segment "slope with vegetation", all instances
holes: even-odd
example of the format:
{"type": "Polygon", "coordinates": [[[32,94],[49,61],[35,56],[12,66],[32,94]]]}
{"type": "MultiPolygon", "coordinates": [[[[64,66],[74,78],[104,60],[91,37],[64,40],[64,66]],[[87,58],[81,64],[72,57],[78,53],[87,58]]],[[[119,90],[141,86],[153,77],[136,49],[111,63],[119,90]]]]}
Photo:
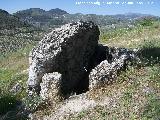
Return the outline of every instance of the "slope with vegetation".
{"type": "Polygon", "coordinates": [[[43,36],[44,32],[42,30],[38,29],[31,25],[25,22],[22,22],[18,17],[14,16],[3,10],[0,10],[0,61],[0,116],[10,110],[13,110],[13,108],[18,109],[16,108],[15,108],[19,102],[25,95],[25,88],[26,80],[28,76],[26,70],[27,72],[28,62],[28,56],[29,52],[33,47],[39,40],[43,36]],[[11,90],[15,84],[17,84],[18,82],[23,87],[19,88],[23,91],[20,91],[15,97],[15,95],[11,93],[11,90]]]}
{"type": "MultiPolygon", "coordinates": [[[[109,46],[124,47],[132,49],[137,48],[141,49],[139,56],[140,56],[141,62],[132,66],[129,66],[127,70],[121,73],[115,81],[115,82],[95,90],[87,92],[87,96],[92,100],[94,100],[97,104],[89,109],[84,110],[67,115],[64,114],[64,119],[78,120],[85,119],[93,119],[97,120],[108,119],[108,120],[112,119],[141,120],[158,120],[160,117],[160,66],[159,62],[160,60],[160,33],[159,35],[160,27],[160,21],[156,20],[146,19],[146,18],[139,21],[135,22],[133,26],[129,26],[121,23],[122,22],[117,22],[118,27],[111,26],[109,30],[107,26],[102,26],[101,29],[100,43],[105,44],[109,46]]],[[[2,25],[4,28],[0,30],[0,50],[2,51],[0,54],[0,116],[6,113],[10,110],[14,110],[14,108],[17,104],[17,101],[23,101],[26,95],[26,82],[28,78],[28,66],[29,68],[28,59],[29,53],[33,47],[41,37],[44,33],[44,32],[36,28],[28,26],[22,22],[16,22],[18,19],[16,18],[15,22],[11,22],[9,23],[14,23],[13,27],[6,27],[6,23],[2,25]],[[21,90],[15,95],[10,93],[10,91],[15,84],[17,84],[18,82],[21,86],[21,90]]],[[[50,106],[44,110],[41,109],[36,113],[40,116],[44,116],[55,112],[56,109],[50,106]]],[[[73,19],[77,16],[78,20],[82,15],[78,18],[78,14],[74,16],[67,14],[64,16],[72,16],[73,19]]],[[[112,22],[108,23],[104,20],[104,25],[108,24],[112,24],[113,21],[109,18],[112,22]]],[[[40,99],[37,97],[34,102],[40,102],[40,99]]],[[[7,12],[2,11],[3,15],[8,16],[7,12]]],[[[15,17],[11,16],[11,21],[15,17]]],[[[92,19],[94,15],[90,15],[93,16],[89,19],[92,19]]],[[[97,21],[101,18],[96,18],[97,21]]],[[[30,102],[26,104],[31,105],[30,102]]],[[[43,9],[41,12],[43,13],[43,9]]]]}
{"type": "Polygon", "coordinates": [[[43,31],[37,28],[36,28],[28,23],[27,22],[23,22],[17,17],[8,13],[7,11],[1,10],[0,11],[0,52],[1,50],[0,56],[1,56],[9,52],[12,52],[17,50],[18,49],[23,48],[27,45],[31,44],[36,41],[38,41],[41,35],[42,32],[43,34],[43,31]]]}
{"type": "Polygon", "coordinates": [[[0,30],[7,29],[12,29],[16,27],[17,28],[21,27],[25,27],[30,26],[28,24],[23,22],[19,20],[19,18],[15,16],[8,13],[7,11],[0,9],[0,30]]]}

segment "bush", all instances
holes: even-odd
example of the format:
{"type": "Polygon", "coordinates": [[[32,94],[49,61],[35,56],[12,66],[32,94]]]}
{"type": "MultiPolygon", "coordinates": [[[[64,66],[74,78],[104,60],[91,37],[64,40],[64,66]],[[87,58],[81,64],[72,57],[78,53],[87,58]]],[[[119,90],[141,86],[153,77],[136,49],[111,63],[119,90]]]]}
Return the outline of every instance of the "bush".
{"type": "Polygon", "coordinates": [[[1,94],[0,97],[0,115],[4,114],[9,111],[14,109],[16,106],[18,101],[15,95],[14,95],[7,93],[5,94],[1,94]]]}
{"type": "Polygon", "coordinates": [[[140,25],[145,26],[152,26],[154,21],[155,20],[153,20],[150,18],[143,18],[139,23],[140,25]]]}
{"type": "Polygon", "coordinates": [[[143,62],[148,65],[152,65],[155,64],[160,63],[160,41],[156,39],[151,40],[145,41],[145,42],[141,47],[140,56],[143,62]]]}
{"type": "Polygon", "coordinates": [[[26,107],[26,109],[28,109],[30,111],[34,111],[38,109],[38,107],[40,107],[44,102],[40,96],[36,94],[32,95],[34,96],[26,96],[23,101],[25,103],[26,107]]]}

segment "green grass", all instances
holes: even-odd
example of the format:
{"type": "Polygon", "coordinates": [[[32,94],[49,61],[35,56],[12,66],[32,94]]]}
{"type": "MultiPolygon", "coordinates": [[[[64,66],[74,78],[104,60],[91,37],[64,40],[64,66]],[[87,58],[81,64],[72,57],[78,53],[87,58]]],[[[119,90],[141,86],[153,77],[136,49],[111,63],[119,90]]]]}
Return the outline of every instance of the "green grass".
{"type": "Polygon", "coordinates": [[[141,30],[141,28],[139,27],[135,27],[137,28],[119,28],[107,31],[103,31],[105,30],[101,31],[100,40],[102,41],[99,41],[103,43],[109,40],[114,38],[123,36],[124,35],[129,33],[127,32],[131,32],[136,29],[137,30],[141,30]]]}
{"type": "Polygon", "coordinates": [[[17,52],[13,52],[8,54],[4,56],[1,56],[0,61],[0,84],[1,82],[0,87],[1,85],[0,90],[4,85],[6,86],[2,88],[6,90],[9,86],[9,85],[13,84],[17,82],[23,82],[27,79],[27,75],[26,74],[28,73],[24,73],[21,71],[29,69],[28,68],[28,56],[29,52],[32,48],[34,46],[30,45],[23,49],[18,50],[17,52]]]}
{"type": "Polygon", "coordinates": [[[23,28],[19,29],[9,30],[5,31],[1,30],[0,32],[2,33],[0,36],[1,49],[0,58],[0,113],[5,113],[15,107],[17,103],[17,101],[22,101],[22,99],[26,98],[26,84],[28,77],[28,73],[27,69],[29,68],[29,63],[28,59],[29,57],[29,53],[33,47],[35,44],[36,46],[37,41],[41,39],[44,33],[41,31],[30,28],[23,28]],[[21,87],[21,90],[17,92],[15,96],[15,94],[10,92],[10,90],[18,83],[19,83],[21,87]]]}
{"type": "Polygon", "coordinates": [[[160,98],[159,98],[153,94],[150,94],[148,97],[148,101],[145,107],[144,106],[144,110],[142,114],[142,118],[146,120],[158,120],[160,117],[160,98]]]}
{"type": "Polygon", "coordinates": [[[158,21],[157,21],[152,24],[154,25],[149,26],[145,26],[137,25],[131,28],[119,28],[114,30],[108,31],[101,31],[100,39],[100,43],[107,44],[109,46],[123,47],[128,48],[138,48],[141,43],[144,43],[145,40],[152,39],[159,39],[160,37],[159,33],[160,27],[160,22],[158,21]]]}
{"type": "Polygon", "coordinates": [[[16,105],[17,101],[22,100],[26,95],[26,82],[28,78],[28,74],[26,70],[27,70],[29,66],[28,65],[28,55],[30,50],[32,49],[33,45],[30,45],[22,49],[20,49],[15,52],[11,52],[5,55],[0,57],[0,113],[4,113],[8,111],[8,110],[12,110],[16,105]],[[18,83],[21,85],[22,89],[15,95],[12,93],[10,91],[13,86],[17,84],[18,83]]]}

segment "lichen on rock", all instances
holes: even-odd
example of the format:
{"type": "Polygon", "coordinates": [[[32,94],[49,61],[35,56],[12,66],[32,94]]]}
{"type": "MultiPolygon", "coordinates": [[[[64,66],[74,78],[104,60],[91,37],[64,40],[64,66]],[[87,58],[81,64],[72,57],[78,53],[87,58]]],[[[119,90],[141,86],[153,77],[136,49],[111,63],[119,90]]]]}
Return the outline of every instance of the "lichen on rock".
{"type": "Polygon", "coordinates": [[[44,76],[42,78],[42,82],[40,83],[41,89],[40,94],[41,98],[45,101],[51,101],[55,100],[55,101],[60,99],[60,89],[62,77],[62,75],[57,72],[52,72],[54,73],[48,73],[44,74],[44,76]]]}
{"type": "Polygon", "coordinates": [[[89,88],[90,90],[94,88],[100,87],[106,84],[108,84],[114,81],[114,80],[117,76],[119,71],[126,69],[127,66],[129,62],[131,62],[137,59],[136,52],[123,48],[108,48],[109,52],[108,52],[107,56],[111,56],[110,57],[106,57],[107,59],[103,61],[99,64],[93,69],[91,71],[89,75],[89,88]]]}

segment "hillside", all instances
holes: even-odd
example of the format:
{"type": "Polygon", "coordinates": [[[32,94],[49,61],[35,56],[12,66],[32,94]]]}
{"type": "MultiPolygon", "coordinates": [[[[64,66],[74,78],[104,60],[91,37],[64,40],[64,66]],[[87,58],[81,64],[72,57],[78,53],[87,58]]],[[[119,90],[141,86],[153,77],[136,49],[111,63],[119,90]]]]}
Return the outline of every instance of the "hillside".
{"type": "Polygon", "coordinates": [[[130,13],[122,15],[105,15],[87,14],[86,15],[84,14],[78,13],[74,14],[70,14],[63,10],[56,8],[57,9],[52,9],[48,11],[38,8],[30,8],[30,9],[19,11],[13,14],[18,17],[23,21],[26,21],[31,24],[37,27],[42,28],[44,29],[57,27],[64,24],[69,23],[73,21],[80,21],[78,20],[87,21],[92,21],[101,27],[107,26],[109,27],[113,27],[113,25],[116,27],[122,26],[133,25],[136,19],[147,16],[150,16],[156,19],[158,17],[144,14],[130,13]]]}
{"type": "Polygon", "coordinates": [[[16,16],[10,14],[6,11],[2,10],[0,10],[0,52],[1,50],[0,57],[1,57],[9,52],[13,52],[30,44],[33,44],[34,42],[39,40],[39,36],[44,32],[42,30],[35,27],[26,22],[22,21],[16,16]]]}
{"type": "Polygon", "coordinates": [[[46,28],[47,26],[47,28],[51,26],[53,23],[53,27],[55,25],[60,25],[64,24],[63,21],[63,17],[65,16],[62,16],[68,14],[67,12],[58,8],[49,10],[50,11],[46,11],[42,9],[38,8],[30,8],[30,9],[19,11],[13,14],[18,17],[23,21],[27,22],[37,27],[41,27],[39,28],[43,27],[46,28]]]}
{"type": "Polygon", "coordinates": [[[28,24],[23,22],[19,20],[19,18],[8,13],[8,12],[1,9],[0,10],[0,30],[5,29],[10,29],[24,27],[30,26],[28,24]]]}
{"type": "MultiPolygon", "coordinates": [[[[113,16],[105,15],[107,16],[99,15],[84,15],[79,13],[75,14],[69,14],[63,10],[57,9],[47,11],[37,8],[39,9],[30,9],[18,12],[12,15],[5,11],[1,10],[0,14],[0,18],[4,22],[0,22],[0,26],[3,26],[0,32],[0,55],[0,119],[7,120],[11,119],[15,120],[22,119],[27,119],[23,112],[22,108],[24,104],[28,108],[34,109],[39,106],[30,116],[38,120],[46,118],[51,120],[55,119],[72,120],[101,120],[106,119],[110,120],[114,119],[135,120],[160,120],[160,57],[160,22],[155,16],[134,14],[113,16]],[[47,104],[38,96],[32,98],[28,97],[26,91],[27,87],[26,83],[28,79],[28,69],[30,65],[28,60],[30,52],[37,43],[44,38],[49,39],[45,35],[49,27],[56,27],[71,21],[77,21],[81,19],[84,20],[91,20],[97,24],[98,24],[100,31],[99,43],[110,48],[114,47],[119,48],[127,48],[130,50],[140,50],[138,55],[140,61],[132,64],[129,64],[126,70],[120,72],[114,80],[113,82],[110,82],[99,88],[84,92],[83,94],[75,95],[75,93],[67,99],[60,101],[55,104],[47,104]],[[21,107],[18,106],[23,103],[21,107]]],[[[62,56],[62,58],[66,56],[65,51],[62,56]]],[[[67,64],[62,66],[66,69],[67,64]]]]}

